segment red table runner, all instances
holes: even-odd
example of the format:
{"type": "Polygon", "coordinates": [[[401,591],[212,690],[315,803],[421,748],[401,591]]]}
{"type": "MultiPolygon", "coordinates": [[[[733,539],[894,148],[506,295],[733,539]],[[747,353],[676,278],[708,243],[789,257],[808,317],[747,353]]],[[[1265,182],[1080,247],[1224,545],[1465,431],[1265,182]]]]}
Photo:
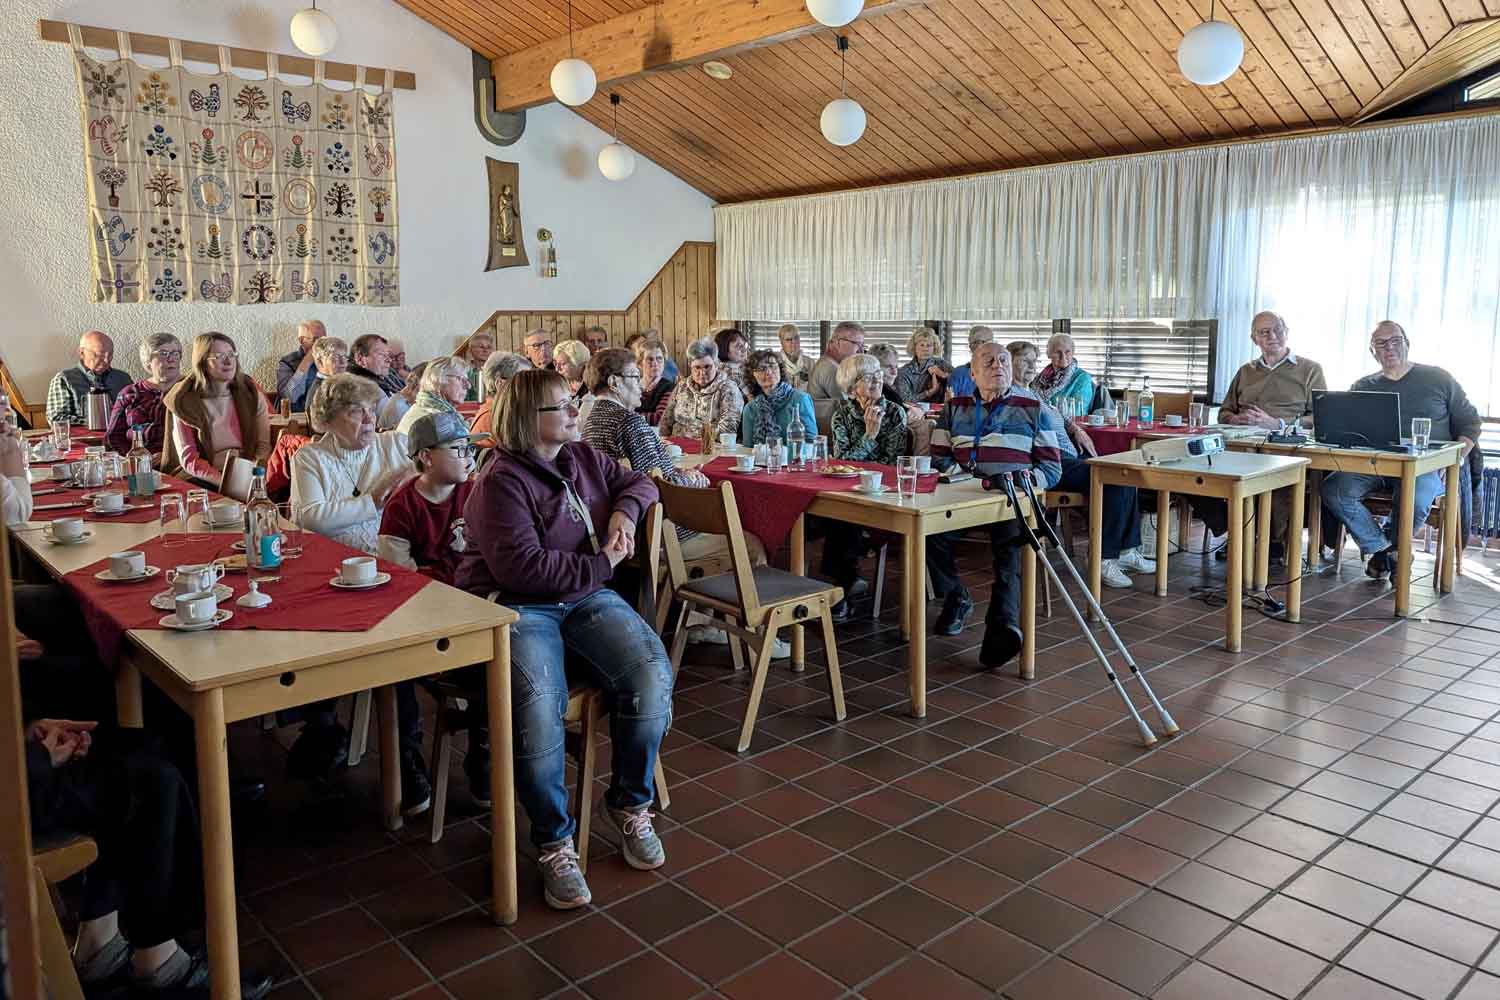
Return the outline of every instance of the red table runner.
{"type": "Polygon", "coordinates": [[[689,437],[673,437],[666,440],[671,443],[681,447],[685,454],[700,454],[702,450],[701,440],[689,437]]]}
{"type": "Polygon", "coordinates": [[[1095,444],[1100,456],[1116,454],[1131,450],[1133,439],[1143,430],[1148,430],[1152,433],[1178,434],[1185,436],[1204,433],[1203,429],[1190,429],[1185,425],[1178,427],[1169,427],[1158,422],[1148,429],[1140,427],[1137,420],[1132,419],[1123,427],[1108,425],[1093,426],[1081,421],[1080,424],[1095,444]]]}
{"type": "MultiPolygon", "coordinates": [[[[768,552],[775,552],[786,542],[796,521],[808,508],[819,493],[834,491],[852,491],[859,482],[858,478],[836,478],[817,472],[786,472],[770,475],[763,470],[751,475],[733,473],[733,459],[725,456],[710,461],[699,468],[712,482],[732,482],[742,526],[761,539],[768,552]]],[[[840,460],[835,463],[884,473],[883,483],[892,490],[895,486],[895,467],[872,463],[840,460]]],[[[918,492],[931,493],[936,491],[938,474],[918,476],[918,492]]]]}
{"type": "Polygon", "coordinates": [[[126,492],[124,480],[114,480],[102,487],[68,487],[59,492],[42,492],[57,489],[53,481],[39,480],[32,484],[35,507],[30,521],[48,522],[65,517],[81,517],[90,521],[143,524],[156,521],[159,517],[159,497],[166,492],[175,491],[180,493],[196,487],[191,483],[168,475],[161,478],[165,488],[150,498],[126,496],[125,504],[131,508],[120,514],[100,514],[93,511],[91,501],[81,499],[86,495],[101,492],[126,492]],[[64,503],[79,503],[82,505],[55,509],[37,509],[64,503]]]}
{"type": "MultiPolygon", "coordinates": [[[[343,559],[365,554],[315,534],[301,533],[302,556],[285,560],[277,571],[250,571],[255,576],[278,575],[281,580],[261,586],[275,603],[263,609],[245,609],[234,602],[249,590],[247,573],[228,572],[221,582],[233,589],[234,595],[219,604],[235,614],[220,628],[304,631],[365,631],[377,625],[430,582],[430,578],[382,561],[378,569],[391,574],[390,582],[368,590],[341,590],[329,584],[343,559]]],[[[150,598],[171,587],[165,580],[165,570],[236,554],[231,547],[238,536],[226,533],[209,536],[198,535],[168,547],[160,537],[137,547],[146,554],[147,563],[164,571],[139,583],[110,583],[97,580],[94,574],[110,566],[107,558],[63,576],[62,582],[77,598],[103,663],[114,664],[124,632],[133,629],[160,629],[159,620],[169,612],[151,607],[150,598]]]]}

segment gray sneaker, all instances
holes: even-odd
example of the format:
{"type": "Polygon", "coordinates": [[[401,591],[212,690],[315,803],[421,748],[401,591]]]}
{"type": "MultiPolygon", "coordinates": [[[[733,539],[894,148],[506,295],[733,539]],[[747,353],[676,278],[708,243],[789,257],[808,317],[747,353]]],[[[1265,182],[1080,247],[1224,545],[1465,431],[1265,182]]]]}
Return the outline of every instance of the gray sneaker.
{"type": "Polygon", "coordinates": [[[571,841],[562,841],[542,848],[538,858],[538,866],[543,882],[545,900],[550,907],[560,910],[569,910],[585,906],[591,902],[591,894],[578,863],[578,855],[571,841]]]}
{"type": "Polygon", "coordinates": [[[75,955],[75,966],[81,984],[92,987],[104,984],[116,977],[126,966],[130,958],[130,946],[121,934],[117,933],[106,944],[86,959],[81,960],[75,955]]]}
{"type": "Polygon", "coordinates": [[[621,810],[610,807],[605,803],[604,812],[619,833],[624,858],[631,867],[640,870],[651,870],[661,867],[665,861],[664,847],[652,824],[653,815],[645,805],[634,810],[621,810]]]}

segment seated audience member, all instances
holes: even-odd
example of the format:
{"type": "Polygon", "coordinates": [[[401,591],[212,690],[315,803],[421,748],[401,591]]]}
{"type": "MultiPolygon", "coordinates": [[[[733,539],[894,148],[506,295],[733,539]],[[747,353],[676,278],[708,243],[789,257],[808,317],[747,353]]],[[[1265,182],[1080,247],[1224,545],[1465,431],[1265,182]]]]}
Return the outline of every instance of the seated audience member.
{"type": "Polygon", "coordinates": [[[399,393],[404,389],[411,369],[407,362],[405,340],[394,338],[387,338],[386,345],[390,355],[389,371],[382,381],[383,387],[388,395],[399,393]]]}
{"type": "Polygon", "coordinates": [[[420,387],[421,376],[427,366],[427,362],[420,362],[414,367],[408,370],[405,381],[399,392],[389,396],[381,405],[377,420],[377,429],[382,431],[397,428],[401,419],[414,403],[420,387]]]}
{"type": "Polygon", "coordinates": [[[389,395],[384,382],[390,370],[390,353],[386,339],[377,334],[365,334],[355,339],[351,347],[351,361],[348,368],[349,373],[362,377],[374,383],[381,393],[383,399],[389,395]]]}
{"type": "Polygon", "coordinates": [[[781,326],[777,334],[781,349],[778,355],[793,373],[792,382],[795,388],[804,391],[809,391],[814,362],[802,351],[799,328],[794,324],[787,323],[781,326]]]}
{"type": "Polygon", "coordinates": [[[637,410],[651,426],[658,426],[676,384],[676,376],[667,374],[668,363],[665,347],[660,341],[638,334],[634,347],[634,354],[642,373],[641,400],[637,410]]]}
{"type": "Polygon", "coordinates": [[[14,527],[29,521],[33,508],[33,499],[23,449],[27,447],[20,434],[15,414],[7,408],[4,412],[0,412],[0,515],[7,527],[14,527]]]}
{"type": "Polygon", "coordinates": [[[591,355],[589,348],[582,340],[563,340],[553,348],[553,361],[555,368],[567,381],[575,399],[582,400],[588,391],[583,380],[583,373],[591,355]]]}
{"type": "Polygon", "coordinates": [[[583,332],[582,339],[588,348],[591,355],[608,347],[608,331],[602,326],[595,325],[587,327],[583,332]]]}
{"type": "Polygon", "coordinates": [[[838,384],[837,373],[843,360],[852,355],[864,353],[866,333],[859,323],[852,321],[843,321],[833,328],[827,347],[812,369],[809,393],[814,401],[843,399],[844,395],[838,384]]]}
{"type": "Polygon", "coordinates": [[[287,503],[290,498],[293,463],[296,452],[313,439],[312,435],[300,433],[295,429],[287,428],[277,438],[277,442],[266,462],[266,479],[265,484],[268,497],[278,503],[287,503]]]}
{"type": "MultiPolygon", "coordinates": [[[[1064,432],[1055,410],[1042,404],[1031,391],[1012,385],[1010,355],[1002,346],[987,342],[977,345],[971,364],[976,394],[950,399],[943,409],[932,437],[933,465],[940,470],[959,465],[973,468],[977,476],[989,475],[1028,465],[1037,491],[1054,488],[1061,477],[1061,437],[1064,432]]],[[[993,556],[993,584],[979,661],[985,668],[998,668],[1017,655],[1022,643],[1019,615],[1020,594],[1018,556],[1023,534],[1013,519],[986,526],[993,556]]],[[[953,550],[962,533],[950,531],[928,539],[927,564],[937,594],[945,601],[935,629],[938,634],[957,635],[975,604],[959,578],[953,550]]]]}
{"type": "Polygon", "coordinates": [[[533,365],[525,356],[509,352],[495,352],[487,359],[483,371],[483,376],[486,382],[486,399],[477,412],[470,426],[472,434],[488,438],[492,432],[493,414],[497,398],[518,371],[531,369],[533,365]]]}
{"type": "Polygon", "coordinates": [[[307,388],[301,399],[301,405],[292,405],[292,412],[305,412],[311,410],[313,400],[318,390],[327,379],[347,371],[349,362],[349,347],[342,339],[331,336],[324,336],[315,342],[310,352],[313,362],[312,374],[307,383],[307,388]]]}
{"type": "Polygon", "coordinates": [[[1006,349],[1011,356],[1014,380],[1017,385],[1024,388],[1031,388],[1032,383],[1038,372],[1038,351],[1032,342],[1024,340],[1018,340],[1007,343],[1006,349]]]}
{"type": "Polygon", "coordinates": [[[106,443],[114,451],[123,455],[133,446],[133,428],[145,427],[145,446],[158,455],[162,447],[166,424],[165,394],[181,375],[183,348],[177,337],[169,333],[155,333],[146,338],[140,346],[140,358],[148,376],[125,387],[115,399],[106,428],[106,443]]]}
{"type": "MultiPolygon", "coordinates": [[[[1112,588],[1129,588],[1133,584],[1127,573],[1155,574],[1157,563],[1141,552],[1140,513],[1137,488],[1107,485],[1103,489],[1101,520],[1101,583],[1112,588]]],[[[1061,421],[1065,432],[1057,437],[1062,454],[1062,473],[1055,489],[1090,495],[1092,471],[1086,459],[1097,455],[1097,449],[1081,422],[1075,418],[1062,418],[1052,409],[1053,415],[1061,421]]]]}
{"type": "Polygon", "coordinates": [[[926,408],[920,404],[904,402],[896,388],[896,380],[900,367],[899,354],[894,346],[887,344],[875,344],[867,353],[875,359],[882,378],[881,394],[884,399],[904,411],[907,425],[912,426],[926,418],[926,408]]]}
{"type": "Polygon", "coordinates": [[[750,352],[750,343],[741,332],[733,328],[724,328],[714,334],[714,340],[720,359],[720,364],[729,379],[742,386],[745,379],[744,365],[750,352]]]}
{"type": "Polygon", "coordinates": [[[929,326],[915,328],[908,342],[908,349],[911,359],[898,370],[895,380],[895,390],[903,403],[940,403],[944,400],[950,367],[942,356],[943,345],[942,338],[929,326]]]}
{"type": "Polygon", "coordinates": [[[817,436],[817,425],[810,395],[794,387],[794,371],[782,361],[777,351],[761,350],[751,353],[745,366],[746,374],[743,384],[747,399],[741,413],[739,442],[743,445],[752,446],[777,438],[786,443],[787,429],[794,414],[801,420],[807,441],[817,436]]]}
{"type": "Polygon", "coordinates": [[[687,347],[688,377],[679,380],[670,397],[659,425],[662,438],[683,437],[701,440],[706,424],[713,439],[722,433],[739,433],[744,397],[740,387],[725,375],[718,362],[718,351],[712,340],[704,338],[692,343],[687,347]]]}
{"type": "Polygon", "coordinates": [[[1086,415],[1091,411],[1095,385],[1090,374],[1075,362],[1075,342],[1068,333],[1052,334],[1045,345],[1049,362],[1030,383],[1030,388],[1044,401],[1057,408],[1063,399],[1072,399],[1077,403],[1079,413],[1086,415]]]}
{"type": "MultiPolygon", "coordinates": [[[[651,328],[632,335],[626,340],[625,347],[636,353],[639,361],[639,344],[644,341],[663,344],[659,330],[651,328]]],[[[677,365],[663,347],[664,364],[663,377],[675,383],[680,377],[677,365]]]]}
{"type": "MultiPolygon", "coordinates": [[[[1409,359],[1409,342],[1404,328],[1389,319],[1375,326],[1369,345],[1382,370],[1355,381],[1351,391],[1397,393],[1404,434],[1409,433],[1409,420],[1414,417],[1430,417],[1432,441],[1461,441],[1466,459],[1481,432],[1481,417],[1453,376],[1440,367],[1412,363],[1409,359]]],[[[1396,531],[1411,531],[1425,524],[1433,501],[1445,492],[1446,484],[1442,472],[1428,472],[1415,478],[1413,524],[1403,526],[1395,516],[1383,531],[1361,500],[1370,493],[1384,488],[1392,492],[1399,510],[1400,480],[1342,471],[1324,478],[1321,503],[1345,526],[1367,560],[1366,575],[1377,580],[1395,571],[1396,531]]],[[[1460,523],[1466,525],[1471,499],[1470,476],[1461,475],[1460,523]]]]}
{"type": "Polygon", "coordinates": [[[402,416],[396,428],[399,433],[407,434],[415,420],[428,413],[447,412],[457,412],[456,406],[463,402],[469,383],[468,363],[460,357],[440,357],[429,363],[423,372],[415,398],[411,406],[402,416]]]}
{"type": "Polygon", "coordinates": [[[550,370],[554,368],[553,353],[554,344],[551,336],[542,330],[538,329],[529,332],[523,340],[523,352],[535,368],[550,370]]]}
{"type": "Polygon", "coordinates": [[[579,442],[576,405],[565,377],[536,370],[517,373],[499,403],[494,424],[500,451],[476,483],[464,510],[469,543],[457,569],[456,584],[471,593],[496,600],[519,613],[511,639],[516,791],[529,819],[546,901],[552,908],[571,909],[589,904],[592,895],[579,868],[564,768],[564,713],[571,674],[603,689],[610,715],[612,760],[603,813],[620,838],[625,862],[638,870],[659,868],[666,854],[652,824],[653,774],[660,744],[671,717],[673,673],[660,637],[618,594],[606,586],[616,567],[633,553],[638,521],[659,495],[648,477],[579,442]]]}
{"type": "Polygon", "coordinates": [[[46,399],[46,413],[49,423],[61,419],[80,426],[87,424],[87,398],[93,389],[103,389],[108,395],[107,415],[119,393],[132,382],[127,372],[112,368],[114,345],[110,337],[99,331],[89,331],[80,338],[78,350],[78,364],[58,372],[49,383],[46,399]]]}
{"type": "Polygon", "coordinates": [[[470,385],[462,402],[477,402],[480,389],[480,374],[484,362],[496,347],[493,335],[487,331],[477,331],[462,342],[453,354],[466,362],[466,376],[470,385]]]}
{"type": "Polygon", "coordinates": [[[263,463],[271,452],[270,414],[266,398],[251,377],[240,368],[234,341],[220,332],[198,334],[192,346],[192,369],[165,395],[165,407],[170,415],[170,433],[165,434],[161,465],[164,474],[186,475],[216,488],[220,486],[229,459],[240,456],[255,464],[263,463]]]}
{"type": "MultiPolygon", "coordinates": [[[[971,363],[955,368],[948,381],[947,398],[953,398],[959,396],[972,396],[974,392],[974,382],[971,363]]],[[[993,331],[988,326],[976,325],[970,329],[968,337],[971,356],[980,343],[992,343],[994,339],[993,331]]]]}
{"type": "Polygon", "coordinates": [[[308,320],[300,322],[297,329],[298,348],[280,358],[277,365],[276,388],[278,400],[287,401],[293,413],[306,410],[306,398],[312,387],[315,375],[312,347],[321,338],[326,336],[326,328],[322,322],[315,320],[308,320]]]}

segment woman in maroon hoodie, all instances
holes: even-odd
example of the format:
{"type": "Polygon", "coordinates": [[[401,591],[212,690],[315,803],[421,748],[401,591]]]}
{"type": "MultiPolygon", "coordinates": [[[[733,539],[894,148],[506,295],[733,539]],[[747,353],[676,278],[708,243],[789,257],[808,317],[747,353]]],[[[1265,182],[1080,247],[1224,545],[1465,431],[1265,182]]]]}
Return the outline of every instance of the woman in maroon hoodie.
{"type": "Polygon", "coordinates": [[[611,716],[612,776],[603,811],[620,835],[625,861],[639,870],[657,869],[666,860],[649,811],[656,757],[671,716],[672,670],[660,638],[620,596],[606,587],[616,566],[633,553],[637,522],[659,495],[650,480],[579,442],[578,409],[564,377],[550,370],[517,371],[496,404],[493,428],[499,449],[470,494],[464,512],[469,543],[455,574],[456,586],[514,608],[521,616],[512,631],[511,653],[516,785],[529,818],[547,903],[562,910],[584,906],[591,899],[573,844],[575,824],[567,809],[563,721],[571,673],[605,689],[611,716]]]}

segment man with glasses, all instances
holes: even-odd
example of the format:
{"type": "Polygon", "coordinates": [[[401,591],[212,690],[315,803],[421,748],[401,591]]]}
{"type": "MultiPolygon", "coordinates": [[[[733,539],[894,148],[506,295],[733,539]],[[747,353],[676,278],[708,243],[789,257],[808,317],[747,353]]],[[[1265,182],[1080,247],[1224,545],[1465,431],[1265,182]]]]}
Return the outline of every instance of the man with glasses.
{"type": "Polygon", "coordinates": [[[87,397],[94,389],[103,389],[108,396],[107,416],[120,392],[132,382],[127,373],[112,368],[114,345],[112,339],[101,331],[93,330],[85,333],[80,339],[78,350],[79,364],[57,373],[49,383],[46,399],[46,413],[49,423],[61,419],[78,426],[87,425],[87,397]]]}
{"type": "Polygon", "coordinates": [[[281,357],[277,364],[276,389],[278,398],[290,400],[293,411],[302,410],[308,388],[312,384],[314,361],[311,347],[320,338],[326,336],[326,329],[321,321],[308,320],[300,322],[297,329],[297,349],[281,357]]]}
{"type": "Polygon", "coordinates": [[[846,394],[838,385],[837,374],[839,365],[845,358],[865,352],[865,330],[859,323],[846,320],[835,326],[825,350],[813,368],[808,390],[813,400],[842,400],[846,394]]]}
{"type": "MultiPolygon", "coordinates": [[[[1481,417],[1453,376],[1437,366],[1414,364],[1409,359],[1409,341],[1403,327],[1389,319],[1378,324],[1370,335],[1370,349],[1382,371],[1361,378],[1350,387],[1352,391],[1396,393],[1400,398],[1400,412],[1406,434],[1412,417],[1431,418],[1431,441],[1461,441],[1466,459],[1481,434],[1481,417]]],[[[1366,575],[1379,580],[1395,570],[1395,531],[1412,530],[1425,524],[1434,499],[1445,491],[1445,480],[1440,472],[1427,473],[1415,478],[1414,525],[1399,525],[1394,517],[1383,531],[1362,501],[1370,493],[1383,489],[1391,491],[1399,510],[1399,480],[1349,472],[1337,472],[1324,479],[1321,504],[1345,527],[1358,544],[1362,556],[1367,558],[1366,575]]],[[[1472,496],[1469,477],[1461,474],[1460,523],[1462,531],[1467,527],[1472,496]]]]}
{"type": "Polygon", "coordinates": [[[543,330],[533,330],[524,338],[523,349],[525,354],[535,368],[549,370],[554,368],[552,355],[553,343],[552,337],[543,330]]]}
{"type": "Polygon", "coordinates": [[[390,394],[384,381],[391,367],[391,353],[384,337],[376,334],[365,334],[355,340],[351,349],[352,360],[348,368],[348,372],[371,381],[382,393],[382,404],[390,394]]]}

